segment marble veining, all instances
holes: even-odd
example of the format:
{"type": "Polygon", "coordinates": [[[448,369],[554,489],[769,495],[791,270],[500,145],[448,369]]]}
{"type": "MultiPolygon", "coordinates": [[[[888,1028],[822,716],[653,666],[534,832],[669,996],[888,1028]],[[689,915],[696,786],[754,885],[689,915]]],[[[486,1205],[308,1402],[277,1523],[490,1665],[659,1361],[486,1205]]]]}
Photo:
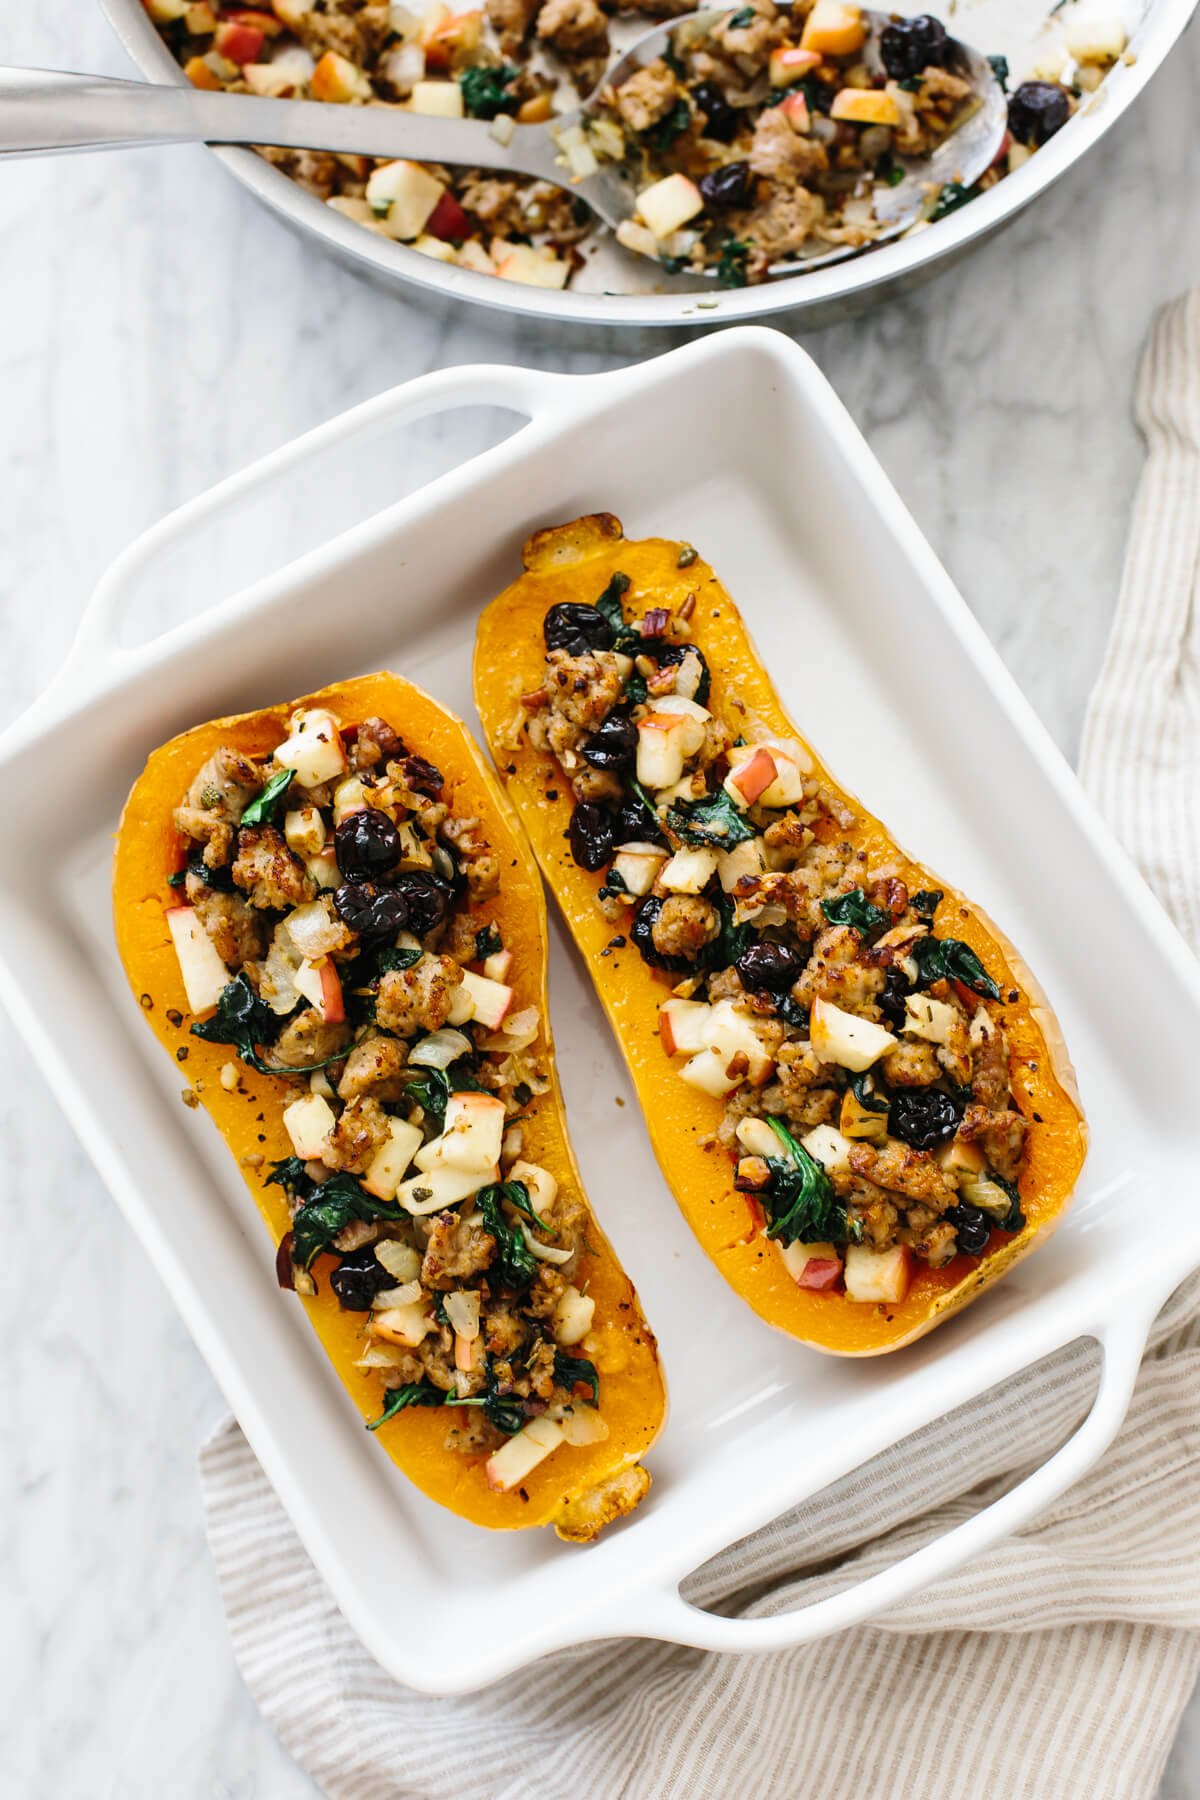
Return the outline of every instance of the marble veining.
{"type": "MultiPolygon", "coordinates": [[[[6,625],[0,724],[14,717],[54,672],[89,592],[112,555],[160,514],[291,435],[394,383],[445,364],[492,358],[584,372],[632,360],[619,338],[606,352],[549,348],[530,325],[464,310],[447,319],[370,288],[296,240],[251,202],[201,149],[51,159],[0,166],[0,392],[0,591],[6,625]]],[[[24,1800],[292,1799],[316,1793],[259,1717],[233,1665],[203,1533],[194,1451],[222,1410],[221,1398],[160,1285],[65,1125],[51,1093],[8,1033],[0,1033],[0,1127],[5,1145],[6,1365],[0,1396],[0,1723],[7,1792],[24,1800]]],[[[1104,146],[1001,237],[906,301],[803,340],[834,383],[1057,742],[1072,756],[1109,623],[1141,450],[1129,409],[1136,358],[1154,307],[1200,277],[1200,241],[1183,214],[1200,183],[1200,139],[1193,130],[1200,38],[1194,30],[1104,146]]],[[[0,62],[126,72],[123,56],[91,0],[27,7],[0,4],[0,62]]],[[[415,432],[396,460],[397,492],[491,442],[495,419],[466,412],[415,432]]],[[[1164,1781],[1162,1800],[1200,1792],[1200,1704],[1193,1703],[1164,1781]]],[[[85,747],[65,745],[60,780],[85,747]]]]}

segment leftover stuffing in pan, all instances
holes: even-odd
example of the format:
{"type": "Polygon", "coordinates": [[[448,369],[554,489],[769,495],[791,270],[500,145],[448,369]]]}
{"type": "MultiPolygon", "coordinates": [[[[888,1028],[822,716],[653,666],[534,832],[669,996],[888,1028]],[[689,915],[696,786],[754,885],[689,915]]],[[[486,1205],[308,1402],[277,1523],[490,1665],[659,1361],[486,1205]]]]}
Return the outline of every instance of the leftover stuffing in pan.
{"type": "MultiPolygon", "coordinates": [[[[262,154],[310,192],[371,230],[446,262],[521,283],[560,289],[578,272],[604,232],[570,187],[606,158],[628,162],[640,186],[639,213],[619,233],[630,247],[658,256],[668,271],[711,269],[726,286],[760,281],[777,260],[819,247],[868,245],[877,231],[871,198],[877,184],[899,179],[898,157],[926,152],[958,121],[968,96],[938,19],[897,17],[881,36],[882,67],[863,60],[865,32],[859,10],[847,0],[800,0],[791,8],[752,0],[705,26],[681,26],[667,54],[608,93],[606,113],[561,135],[562,187],[476,170],[264,147],[262,154]]],[[[455,12],[441,0],[426,9],[378,0],[276,0],[261,8],[232,7],[209,0],[143,0],[190,80],[200,87],[487,119],[502,142],[519,123],[548,122],[594,88],[611,60],[610,26],[637,13],[644,24],[690,9],[678,0],[486,0],[486,6],[455,12]]],[[[993,167],[970,189],[953,182],[929,198],[930,221],[958,207],[1013,170],[1060,128],[1126,46],[1119,20],[1069,22],[1062,52],[1010,95],[1008,133],[993,167]]]]}

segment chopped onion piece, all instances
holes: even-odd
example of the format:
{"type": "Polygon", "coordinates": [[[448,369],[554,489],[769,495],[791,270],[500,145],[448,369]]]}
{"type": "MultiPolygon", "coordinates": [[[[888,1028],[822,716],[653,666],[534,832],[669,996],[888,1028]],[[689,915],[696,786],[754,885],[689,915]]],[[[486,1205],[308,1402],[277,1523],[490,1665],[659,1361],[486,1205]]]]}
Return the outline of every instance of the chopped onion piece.
{"type": "Polygon", "coordinates": [[[525,1221],[521,1219],[520,1224],[521,1231],[532,1254],[540,1260],[553,1264],[560,1265],[570,1261],[574,1254],[574,1250],[545,1243],[536,1238],[525,1221]]]}
{"type": "Polygon", "coordinates": [[[472,1043],[462,1032],[449,1028],[442,1028],[419,1041],[410,1052],[408,1060],[411,1065],[432,1067],[442,1071],[456,1060],[472,1050],[472,1043]]]}
{"type": "Polygon", "coordinates": [[[515,121],[512,115],[501,113],[496,115],[489,127],[489,135],[497,142],[503,146],[507,146],[512,140],[515,130],[515,121]]]}
{"type": "Polygon", "coordinates": [[[479,1336],[480,1294],[473,1290],[461,1290],[446,1294],[443,1304],[446,1316],[457,1335],[467,1340],[474,1340],[479,1336]]]}
{"type": "Polygon", "coordinates": [[[410,1280],[402,1285],[378,1292],[373,1301],[373,1310],[379,1311],[408,1306],[420,1300],[423,1291],[419,1280],[410,1280]]]}
{"type": "Polygon", "coordinates": [[[383,1268],[399,1282],[410,1283],[416,1280],[420,1270],[422,1258],[414,1248],[395,1239],[383,1239],[374,1246],[376,1258],[383,1268]]]}

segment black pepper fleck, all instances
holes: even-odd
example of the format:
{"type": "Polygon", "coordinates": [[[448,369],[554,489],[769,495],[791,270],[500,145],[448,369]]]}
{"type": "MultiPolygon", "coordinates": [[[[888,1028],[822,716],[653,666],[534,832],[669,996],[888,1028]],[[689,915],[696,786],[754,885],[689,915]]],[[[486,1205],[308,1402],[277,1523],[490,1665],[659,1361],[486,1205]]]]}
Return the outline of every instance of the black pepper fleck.
{"type": "Polygon", "coordinates": [[[186,1061],[189,1054],[189,1050],[187,1046],[180,1046],[176,1051],[176,1057],[178,1062],[182,1063],[186,1061]]]}

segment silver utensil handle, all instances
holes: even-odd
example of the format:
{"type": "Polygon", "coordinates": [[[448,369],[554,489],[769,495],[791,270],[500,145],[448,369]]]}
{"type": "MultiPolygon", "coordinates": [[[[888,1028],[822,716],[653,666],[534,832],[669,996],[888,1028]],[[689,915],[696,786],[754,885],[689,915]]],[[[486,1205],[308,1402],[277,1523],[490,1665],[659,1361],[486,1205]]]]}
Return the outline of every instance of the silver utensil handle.
{"type": "Polygon", "coordinates": [[[483,120],[433,117],[384,106],[341,105],[205,91],[186,85],[165,85],[43,70],[0,68],[0,158],[96,149],[193,142],[281,146],[482,167],[555,180],[555,147],[545,126],[516,126],[510,144],[499,143],[483,120]]]}

